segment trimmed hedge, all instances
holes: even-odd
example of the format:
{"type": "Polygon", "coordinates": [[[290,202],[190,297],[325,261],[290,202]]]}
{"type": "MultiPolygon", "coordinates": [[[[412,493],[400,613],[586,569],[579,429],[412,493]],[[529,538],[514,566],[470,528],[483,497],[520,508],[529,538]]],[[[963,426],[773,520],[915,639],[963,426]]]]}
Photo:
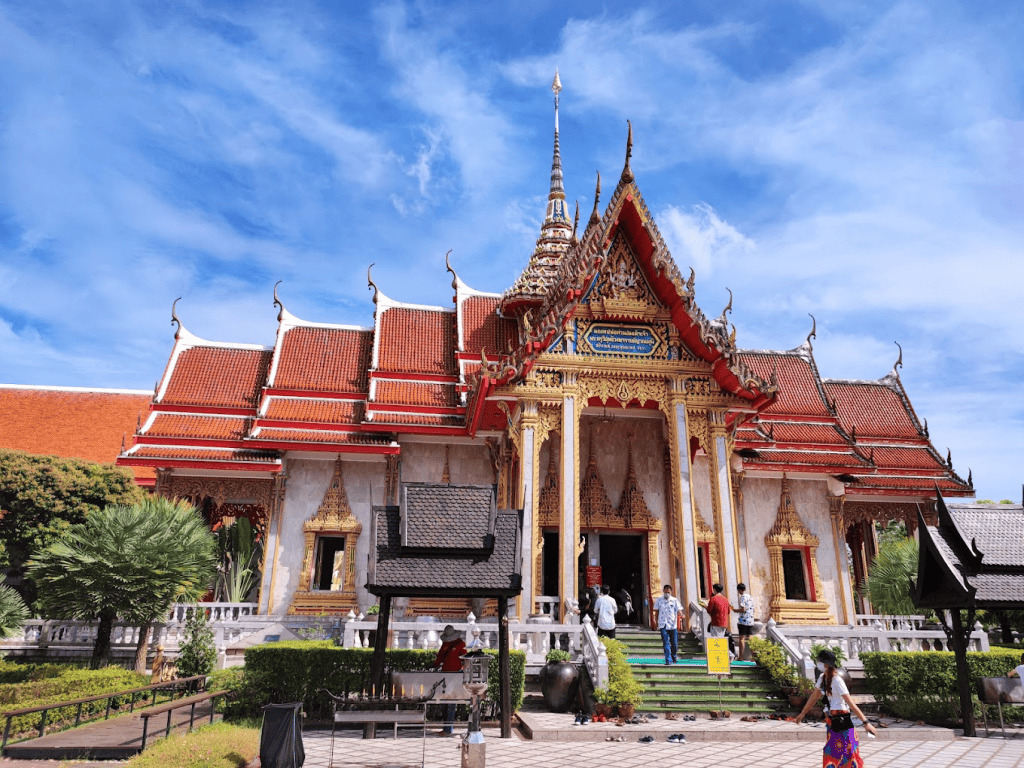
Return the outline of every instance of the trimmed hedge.
{"type": "MultiPolygon", "coordinates": [[[[321,689],[325,688],[337,695],[343,695],[346,690],[354,694],[364,690],[369,693],[369,678],[373,649],[336,647],[331,641],[287,641],[251,647],[245,652],[245,673],[241,676],[231,671],[223,679],[223,684],[234,694],[225,712],[233,716],[257,713],[264,704],[302,701],[305,712],[315,717],[329,717],[334,703],[321,689]]],[[[393,649],[386,652],[385,671],[422,671],[430,669],[436,655],[435,650],[415,650],[393,649]]],[[[509,652],[513,711],[522,706],[525,679],[525,654],[514,650],[509,652]]],[[[499,664],[496,650],[487,650],[490,660],[488,686],[485,702],[495,708],[499,694],[499,664]]],[[[214,677],[219,686],[223,678],[214,677]]]]}
{"type": "MultiPolygon", "coordinates": [[[[28,708],[142,687],[149,684],[148,677],[117,667],[94,670],[65,667],[61,668],[57,665],[26,665],[27,681],[0,685],[0,712],[28,708]],[[33,674],[46,675],[33,680],[33,674]]],[[[40,712],[17,716],[12,719],[12,735],[37,728],[40,718],[40,712]]],[[[77,705],[53,710],[48,713],[48,723],[56,725],[66,720],[72,720],[76,717],[77,705]]],[[[105,712],[106,700],[100,700],[84,704],[82,712],[84,719],[93,714],[105,712]]],[[[128,702],[129,697],[112,701],[112,708],[116,708],[128,702]]],[[[6,668],[0,672],[7,678],[16,675],[18,671],[6,668]]],[[[146,693],[135,694],[137,700],[146,697],[146,693]]]]}
{"type": "MultiPolygon", "coordinates": [[[[954,653],[939,651],[920,651],[916,652],[872,652],[859,654],[864,666],[866,684],[870,693],[892,714],[907,719],[956,721],[961,719],[954,653]]],[[[1020,654],[1009,650],[996,649],[985,652],[967,652],[967,659],[975,716],[981,716],[981,707],[976,694],[979,678],[1004,676],[1019,663],[1020,654]]],[[[1024,713],[1024,707],[1003,707],[1004,716],[1019,717],[1024,713]]],[[[993,705],[989,717],[996,712],[993,705]]]]}
{"type": "Polygon", "coordinates": [[[766,670],[775,684],[781,688],[797,686],[798,680],[797,672],[780,646],[768,640],[756,637],[749,637],[746,642],[751,651],[752,655],[757,664],[766,670]]]}

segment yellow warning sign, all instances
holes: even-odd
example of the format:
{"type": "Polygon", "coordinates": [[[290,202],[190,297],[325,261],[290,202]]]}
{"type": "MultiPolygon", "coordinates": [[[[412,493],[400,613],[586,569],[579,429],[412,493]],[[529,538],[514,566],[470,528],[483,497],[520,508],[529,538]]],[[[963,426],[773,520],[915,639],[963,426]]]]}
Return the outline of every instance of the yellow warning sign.
{"type": "Polygon", "coordinates": [[[730,674],[730,665],[728,643],[728,638],[706,638],[707,664],[707,669],[709,674],[730,674]]]}

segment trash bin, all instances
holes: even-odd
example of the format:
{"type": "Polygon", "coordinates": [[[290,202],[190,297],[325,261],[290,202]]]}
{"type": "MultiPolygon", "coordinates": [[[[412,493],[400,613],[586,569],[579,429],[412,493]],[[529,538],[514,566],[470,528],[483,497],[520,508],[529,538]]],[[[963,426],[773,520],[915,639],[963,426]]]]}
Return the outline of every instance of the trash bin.
{"type": "Polygon", "coordinates": [[[300,719],[302,702],[280,704],[271,704],[263,707],[263,719],[260,738],[260,759],[262,768],[301,768],[305,759],[300,719]]]}

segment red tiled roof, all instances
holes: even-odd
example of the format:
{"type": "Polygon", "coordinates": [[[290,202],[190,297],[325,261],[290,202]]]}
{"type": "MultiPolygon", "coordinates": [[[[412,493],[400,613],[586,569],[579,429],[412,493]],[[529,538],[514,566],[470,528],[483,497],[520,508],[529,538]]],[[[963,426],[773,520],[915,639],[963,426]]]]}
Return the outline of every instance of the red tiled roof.
{"type": "Polygon", "coordinates": [[[280,347],[280,357],[273,384],[274,388],[331,392],[362,393],[367,391],[367,372],[372,363],[373,332],[369,330],[356,330],[309,327],[297,327],[286,331],[280,347]]]}
{"type": "Polygon", "coordinates": [[[375,413],[372,423],[377,424],[389,424],[458,427],[464,426],[464,417],[460,416],[425,415],[409,413],[400,413],[389,412],[385,413],[375,413]]]}
{"type": "Polygon", "coordinates": [[[245,418],[158,413],[149,429],[145,431],[145,436],[175,437],[209,439],[240,440],[246,435],[249,420],[245,418]]]}
{"type": "Polygon", "coordinates": [[[374,403],[383,403],[413,405],[421,405],[435,407],[453,407],[457,406],[455,386],[450,384],[431,384],[384,380],[376,382],[374,403]]]}
{"type": "Polygon", "coordinates": [[[967,489],[962,485],[946,477],[936,477],[928,476],[918,477],[869,475],[871,476],[858,476],[859,482],[848,485],[848,492],[855,495],[858,490],[870,488],[908,490],[919,490],[925,495],[934,495],[934,485],[937,484],[941,491],[956,491],[962,493],[967,489]]]}
{"type": "Polygon", "coordinates": [[[759,465],[776,464],[789,465],[802,464],[818,466],[829,466],[845,468],[855,467],[859,469],[868,468],[868,464],[850,451],[840,452],[808,451],[779,451],[756,448],[759,458],[753,459],[745,459],[743,464],[759,465]]]}
{"type": "Polygon", "coordinates": [[[381,334],[378,365],[378,369],[384,371],[411,372],[438,375],[457,375],[454,356],[456,334],[454,313],[443,311],[392,307],[385,310],[380,321],[381,334]]]}
{"type": "Polygon", "coordinates": [[[516,327],[515,321],[503,318],[496,314],[496,309],[501,300],[497,298],[473,296],[466,299],[461,306],[463,325],[464,351],[478,354],[482,347],[491,355],[504,352],[509,340],[514,338],[516,327]]]}
{"type": "Polygon", "coordinates": [[[173,370],[171,380],[160,403],[164,404],[235,408],[255,408],[258,402],[260,390],[265,380],[272,355],[272,351],[197,346],[184,350],[180,355],[173,370]]]}
{"type": "Polygon", "coordinates": [[[276,453],[254,450],[210,449],[196,449],[187,447],[142,445],[130,455],[130,459],[157,458],[198,461],[236,461],[269,463],[277,461],[276,453]]]}
{"type": "MultiPolygon", "coordinates": [[[[119,454],[122,438],[134,434],[140,411],[144,420],[148,414],[152,394],[128,394],[103,392],[49,390],[26,388],[0,388],[0,447],[41,455],[75,458],[106,464],[112,464],[119,454]]],[[[155,479],[155,471],[148,467],[131,468],[138,482],[155,479]]]]}
{"type": "Polygon", "coordinates": [[[391,443],[390,438],[375,434],[362,434],[350,432],[338,432],[327,430],[310,430],[262,428],[253,441],[276,441],[345,444],[385,445],[391,443]]]}
{"type": "Polygon", "coordinates": [[[902,469],[927,469],[940,471],[944,473],[949,469],[937,459],[934,454],[926,448],[898,447],[874,447],[860,446],[860,451],[872,454],[875,464],[881,468],[902,469]]]}
{"type": "Polygon", "coordinates": [[[922,438],[919,433],[901,397],[890,387],[880,383],[830,381],[823,384],[828,397],[835,399],[837,411],[843,428],[849,433],[855,424],[858,440],[863,437],[922,438]]]}
{"type": "Polygon", "coordinates": [[[296,398],[272,397],[266,415],[261,418],[268,420],[297,421],[309,423],[334,424],[355,424],[362,421],[364,406],[363,401],[356,401],[296,398]]]}
{"type": "Polygon", "coordinates": [[[774,414],[794,414],[813,416],[832,417],[831,413],[822,399],[818,386],[815,372],[808,360],[795,354],[763,352],[741,352],[738,357],[759,377],[766,381],[771,379],[773,370],[777,370],[779,392],[775,400],[762,412],[767,415],[774,414]]]}
{"type": "MultiPolygon", "coordinates": [[[[761,419],[761,432],[770,432],[777,443],[794,443],[840,445],[848,445],[848,440],[843,437],[835,426],[822,424],[808,424],[772,421],[768,419],[761,419]]],[[[737,430],[737,440],[764,442],[764,438],[754,431],[754,425],[744,425],[737,430]]]]}

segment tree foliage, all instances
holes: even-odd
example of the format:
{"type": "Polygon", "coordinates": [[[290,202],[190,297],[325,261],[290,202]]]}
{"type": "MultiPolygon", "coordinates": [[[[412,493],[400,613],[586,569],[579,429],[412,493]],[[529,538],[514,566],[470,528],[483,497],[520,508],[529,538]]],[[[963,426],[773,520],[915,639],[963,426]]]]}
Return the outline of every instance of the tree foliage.
{"type": "Polygon", "coordinates": [[[187,621],[185,631],[186,639],[180,650],[176,663],[177,672],[180,677],[187,677],[210,674],[215,666],[217,653],[214,643],[214,633],[208,626],[205,610],[196,607],[190,614],[187,621]]]}
{"type": "Polygon", "coordinates": [[[48,618],[99,619],[100,625],[93,655],[94,663],[104,664],[109,652],[109,639],[113,621],[119,618],[146,626],[166,613],[174,602],[194,602],[207,593],[215,572],[216,558],[214,539],[198,512],[186,502],[156,497],[148,497],[133,506],[113,506],[91,513],[83,523],[71,527],[66,534],[33,557],[29,564],[29,574],[39,588],[39,602],[48,618]]]}
{"type": "MultiPolygon", "coordinates": [[[[112,504],[135,504],[143,498],[144,492],[136,485],[130,472],[118,467],[80,460],[38,456],[23,452],[0,449],[0,566],[19,571],[32,554],[42,549],[67,532],[71,526],[82,523],[89,514],[112,504]]],[[[35,597],[26,594],[30,601],[35,597]]]]}
{"type": "Polygon", "coordinates": [[[30,617],[30,612],[19,594],[10,587],[0,585],[0,639],[11,636],[21,629],[24,624],[30,617]]]}
{"type": "Polygon", "coordinates": [[[866,587],[868,598],[877,613],[892,615],[909,615],[919,613],[909,595],[910,582],[916,580],[917,574],[919,551],[918,541],[911,538],[891,540],[880,545],[878,554],[869,569],[866,587]]]}

